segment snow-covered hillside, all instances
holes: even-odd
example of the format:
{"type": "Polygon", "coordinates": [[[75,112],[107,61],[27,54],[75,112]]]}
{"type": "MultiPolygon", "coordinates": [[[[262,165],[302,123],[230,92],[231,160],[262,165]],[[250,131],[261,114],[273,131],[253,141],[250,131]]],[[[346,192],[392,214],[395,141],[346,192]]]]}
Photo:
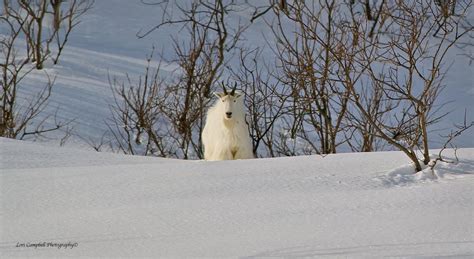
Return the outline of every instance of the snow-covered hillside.
{"type": "MultiPolygon", "coordinates": [[[[139,1],[100,0],[95,2],[94,8],[81,17],[81,22],[74,30],[58,65],[54,66],[46,64],[46,72],[57,77],[47,113],[54,114],[59,107],[58,118],[64,122],[73,118],[74,134],[66,145],[89,147],[84,140],[92,140],[98,142],[103,134],[109,130],[105,121],[111,117],[110,106],[114,102],[108,80],[108,76],[124,80],[126,72],[135,81],[143,73],[146,63],[146,58],[150,53],[153,46],[168,59],[174,59],[170,35],[176,36],[180,27],[165,26],[142,39],[136,37],[137,32],[151,28],[161,21],[161,9],[154,5],[146,5],[139,1]]],[[[452,112],[443,121],[431,128],[432,140],[431,147],[438,148],[442,142],[438,134],[446,134],[454,123],[462,123],[465,109],[468,113],[468,119],[472,120],[474,109],[473,66],[469,64],[468,59],[457,51],[449,52],[449,62],[454,61],[446,79],[446,89],[440,97],[439,104],[446,104],[440,112],[452,112]]],[[[242,44],[254,47],[267,45],[265,38],[271,38],[271,31],[262,19],[258,19],[244,32],[242,44]]],[[[21,97],[32,95],[38,91],[38,85],[47,81],[43,72],[36,71],[24,80],[21,97]]],[[[454,142],[460,147],[474,147],[474,130],[468,130],[454,142]]],[[[162,71],[172,73],[176,68],[176,64],[163,62],[162,71]]],[[[242,10],[242,22],[249,22],[252,10],[242,10]]],[[[265,46],[264,55],[267,61],[273,58],[271,49],[265,46]]],[[[56,133],[58,138],[62,137],[62,133],[56,133]]]]}
{"type": "Polygon", "coordinates": [[[141,256],[158,257],[299,257],[308,256],[365,257],[370,256],[431,257],[438,256],[474,257],[474,149],[462,149],[457,152],[462,163],[440,165],[435,176],[429,171],[413,175],[406,166],[409,162],[400,152],[384,152],[330,155],[323,158],[319,156],[215,162],[191,161],[129,156],[46,146],[41,144],[0,139],[1,211],[0,258],[32,256],[49,258],[72,256],[137,257],[141,256]],[[70,243],[69,248],[46,247],[70,243]],[[37,248],[27,246],[39,244],[37,248]]]}
{"type": "MultiPolygon", "coordinates": [[[[435,172],[428,170],[413,175],[407,156],[399,152],[360,153],[215,162],[189,161],[94,152],[87,142],[98,142],[108,129],[106,122],[111,116],[110,106],[114,101],[108,79],[116,77],[120,82],[128,74],[132,80],[138,79],[147,65],[146,59],[153,47],[168,60],[174,59],[170,35],[181,36],[177,27],[165,26],[142,39],[136,37],[137,31],[149,29],[160,22],[161,11],[156,5],[144,5],[144,1],[96,0],[93,9],[80,18],[81,22],[73,31],[58,64],[47,63],[43,71],[34,70],[23,80],[18,94],[20,103],[35,95],[47,79],[44,72],[56,78],[46,115],[57,114],[59,121],[73,120],[74,134],[61,149],[55,143],[25,142],[0,138],[0,258],[23,257],[152,257],[362,257],[474,257],[474,130],[465,131],[454,143],[464,148],[457,151],[460,160],[458,164],[439,163],[435,172]]],[[[446,78],[446,90],[440,95],[439,104],[447,103],[440,111],[452,113],[430,129],[432,147],[441,147],[438,134],[447,133],[453,123],[461,123],[466,109],[470,121],[474,115],[474,67],[458,50],[448,53],[450,62],[454,62],[446,78]]],[[[271,32],[263,19],[258,19],[244,32],[242,44],[254,47],[266,45],[271,32]]],[[[176,63],[161,61],[162,73],[171,75],[177,68],[176,63]]],[[[249,22],[253,10],[240,10],[241,20],[249,22]]],[[[273,53],[267,46],[263,51],[264,58],[271,63],[273,53]]],[[[51,137],[57,142],[64,134],[55,131],[51,137]]],[[[451,159],[455,156],[451,149],[446,152],[451,159]]]]}

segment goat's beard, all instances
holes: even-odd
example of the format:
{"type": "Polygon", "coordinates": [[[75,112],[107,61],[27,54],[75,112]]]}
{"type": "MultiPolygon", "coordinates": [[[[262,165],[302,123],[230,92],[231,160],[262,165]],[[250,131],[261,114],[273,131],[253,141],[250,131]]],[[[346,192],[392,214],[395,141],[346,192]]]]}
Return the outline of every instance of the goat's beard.
{"type": "Polygon", "coordinates": [[[222,116],[224,117],[223,120],[224,124],[226,127],[230,127],[234,125],[235,123],[235,119],[233,115],[231,118],[227,118],[227,116],[226,115],[222,116]]]}

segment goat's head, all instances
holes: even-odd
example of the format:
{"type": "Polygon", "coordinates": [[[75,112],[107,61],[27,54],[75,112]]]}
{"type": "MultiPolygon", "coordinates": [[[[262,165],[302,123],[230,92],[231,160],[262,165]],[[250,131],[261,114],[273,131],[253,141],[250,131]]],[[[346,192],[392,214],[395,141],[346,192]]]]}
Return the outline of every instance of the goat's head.
{"type": "Polygon", "coordinates": [[[241,114],[243,110],[243,104],[242,93],[238,91],[236,93],[236,89],[237,83],[235,83],[233,88],[229,93],[226,89],[223,83],[222,82],[223,92],[224,93],[214,93],[219,99],[220,100],[221,110],[223,112],[223,116],[225,120],[232,120],[237,115],[241,114]]]}

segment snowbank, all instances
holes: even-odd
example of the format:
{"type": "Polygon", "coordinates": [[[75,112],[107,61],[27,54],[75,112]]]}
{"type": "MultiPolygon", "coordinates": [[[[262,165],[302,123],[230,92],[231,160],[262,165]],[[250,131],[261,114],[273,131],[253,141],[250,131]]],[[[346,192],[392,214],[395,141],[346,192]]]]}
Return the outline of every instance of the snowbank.
{"type": "Polygon", "coordinates": [[[52,147],[32,143],[0,139],[1,197],[1,221],[0,257],[7,258],[21,256],[50,257],[80,256],[171,257],[254,257],[335,256],[339,257],[396,256],[474,256],[473,198],[474,194],[474,149],[462,149],[457,151],[462,163],[441,165],[438,177],[429,180],[406,174],[407,170],[399,167],[409,162],[400,152],[363,153],[269,159],[213,162],[189,161],[107,154],[52,147]]]}

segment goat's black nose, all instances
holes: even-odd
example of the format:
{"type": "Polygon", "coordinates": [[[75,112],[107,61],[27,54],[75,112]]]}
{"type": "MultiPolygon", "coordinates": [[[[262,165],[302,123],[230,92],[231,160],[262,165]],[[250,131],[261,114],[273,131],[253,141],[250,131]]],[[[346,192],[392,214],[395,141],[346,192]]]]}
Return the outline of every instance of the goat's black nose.
{"type": "Polygon", "coordinates": [[[232,113],[233,112],[226,112],[227,117],[231,117],[232,113]]]}

